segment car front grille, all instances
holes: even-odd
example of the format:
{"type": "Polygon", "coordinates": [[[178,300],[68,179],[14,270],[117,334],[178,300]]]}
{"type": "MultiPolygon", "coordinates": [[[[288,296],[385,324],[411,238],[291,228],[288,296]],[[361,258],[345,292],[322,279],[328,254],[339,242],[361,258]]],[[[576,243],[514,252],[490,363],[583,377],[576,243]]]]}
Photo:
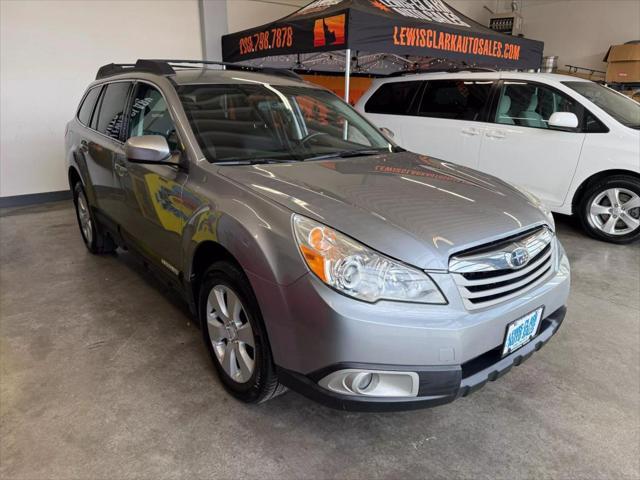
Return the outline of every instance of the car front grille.
{"type": "Polygon", "coordinates": [[[554,234],[548,227],[544,226],[483,246],[462,252],[450,258],[449,269],[459,290],[466,308],[470,310],[491,306],[518,296],[545,281],[553,272],[555,250],[554,234]]]}

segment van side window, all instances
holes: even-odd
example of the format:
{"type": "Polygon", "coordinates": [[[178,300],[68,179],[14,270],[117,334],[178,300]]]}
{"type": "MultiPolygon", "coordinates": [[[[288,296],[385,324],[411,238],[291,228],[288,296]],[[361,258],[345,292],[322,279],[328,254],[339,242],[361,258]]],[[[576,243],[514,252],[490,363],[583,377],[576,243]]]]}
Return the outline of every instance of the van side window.
{"type": "Polygon", "coordinates": [[[139,83],[136,88],[136,92],[132,104],[130,116],[128,138],[137,136],[150,135],[158,135],[162,136],[166,139],[171,151],[177,150],[179,144],[175,125],[171,117],[163,96],[156,88],[148,84],[143,83],[139,83]]]}
{"type": "Polygon", "coordinates": [[[496,113],[495,122],[510,125],[516,125],[535,128],[548,128],[548,120],[554,112],[570,112],[575,114],[580,120],[584,113],[584,108],[571,98],[555,90],[542,85],[515,81],[505,81],[502,87],[496,113]]]}
{"type": "Polygon", "coordinates": [[[93,111],[100,92],[102,87],[94,87],[87,93],[78,112],[78,119],[83,125],[88,126],[90,122],[93,111]]]}
{"type": "Polygon", "coordinates": [[[108,84],[102,98],[99,111],[97,125],[97,130],[101,133],[115,139],[120,140],[122,127],[124,120],[124,113],[127,97],[131,83],[129,82],[117,82],[108,84]]]}
{"type": "Polygon", "coordinates": [[[476,121],[480,121],[484,109],[488,101],[493,83],[493,80],[481,81],[474,81],[462,80],[436,80],[428,82],[422,97],[418,112],[420,116],[449,119],[476,121]]]}
{"type": "Polygon", "coordinates": [[[398,115],[408,115],[413,101],[423,82],[419,81],[406,81],[402,82],[397,82],[385,83],[378,88],[365,104],[365,112],[370,113],[398,115]]]}

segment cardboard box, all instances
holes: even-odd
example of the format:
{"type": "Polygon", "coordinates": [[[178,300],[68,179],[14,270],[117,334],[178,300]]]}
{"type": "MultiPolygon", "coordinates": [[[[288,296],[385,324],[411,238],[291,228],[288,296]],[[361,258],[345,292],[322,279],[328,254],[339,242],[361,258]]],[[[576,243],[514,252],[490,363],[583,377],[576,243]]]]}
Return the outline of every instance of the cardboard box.
{"type": "Polygon", "coordinates": [[[640,83],[640,43],[628,43],[630,44],[615,45],[611,46],[602,61],[608,62],[606,77],[606,83],[640,83]]]}

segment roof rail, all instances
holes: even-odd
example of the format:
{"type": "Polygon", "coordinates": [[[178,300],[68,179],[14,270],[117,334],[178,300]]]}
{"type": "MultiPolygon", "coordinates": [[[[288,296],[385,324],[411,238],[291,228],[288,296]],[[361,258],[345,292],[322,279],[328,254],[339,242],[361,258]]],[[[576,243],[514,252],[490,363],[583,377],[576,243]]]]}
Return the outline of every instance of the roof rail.
{"type": "Polygon", "coordinates": [[[189,68],[190,65],[211,65],[222,66],[230,70],[239,70],[259,72],[272,75],[278,75],[294,79],[301,80],[301,76],[290,70],[266,67],[264,68],[217,61],[197,60],[151,59],[138,59],[135,64],[117,64],[113,63],[105,65],[99,68],[96,76],[96,80],[110,76],[128,72],[141,72],[152,73],[160,75],[172,75],[176,73],[174,67],[178,67],[189,68]]]}
{"type": "Polygon", "coordinates": [[[392,73],[386,76],[391,77],[402,76],[404,75],[426,73],[441,73],[446,72],[446,73],[469,72],[496,72],[497,70],[489,68],[479,67],[468,67],[463,66],[459,67],[432,68],[409,70],[403,70],[392,73]]]}
{"type": "Polygon", "coordinates": [[[96,76],[96,80],[110,76],[132,71],[141,72],[153,73],[161,75],[168,75],[175,74],[175,70],[167,63],[163,61],[140,59],[134,64],[120,64],[110,63],[99,68],[96,76]]]}

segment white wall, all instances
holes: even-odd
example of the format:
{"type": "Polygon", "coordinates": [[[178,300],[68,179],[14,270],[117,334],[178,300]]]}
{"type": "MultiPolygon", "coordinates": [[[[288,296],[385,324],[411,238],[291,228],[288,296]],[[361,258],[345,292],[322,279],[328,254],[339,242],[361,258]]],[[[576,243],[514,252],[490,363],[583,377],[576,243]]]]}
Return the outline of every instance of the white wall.
{"type": "Polygon", "coordinates": [[[227,0],[227,7],[228,29],[231,33],[265,24],[285,16],[293,12],[301,7],[311,2],[311,0],[227,0]]]}
{"type": "Polygon", "coordinates": [[[63,139],[66,122],[72,118],[84,89],[94,78],[98,67],[109,62],[130,62],[140,58],[176,57],[201,58],[202,53],[198,5],[197,0],[159,1],[62,1],[56,0],[6,1],[0,2],[0,103],[1,107],[0,130],[0,197],[68,189],[67,176],[65,169],[63,139]]]}
{"type": "MultiPolygon", "coordinates": [[[[601,62],[610,45],[640,39],[640,0],[518,0],[521,5],[521,12],[524,18],[524,34],[528,37],[545,41],[544,55],[559,55],[559,67],[563,68],[567,64],[602,70],[606,70],[606,63],[601,62]]],[[[499,0],[500,7],[510,12],[511,0],[499,0]]]]}
{"type": "Polygon", "coordinates": [[[484,6],[488,7],[491,11],[495,12],[497,7],[498,0],[445,0],[449,5],[457,10],[461,13],[484,26],[488,26],[489,20],[491,14],[484,6]]]}

